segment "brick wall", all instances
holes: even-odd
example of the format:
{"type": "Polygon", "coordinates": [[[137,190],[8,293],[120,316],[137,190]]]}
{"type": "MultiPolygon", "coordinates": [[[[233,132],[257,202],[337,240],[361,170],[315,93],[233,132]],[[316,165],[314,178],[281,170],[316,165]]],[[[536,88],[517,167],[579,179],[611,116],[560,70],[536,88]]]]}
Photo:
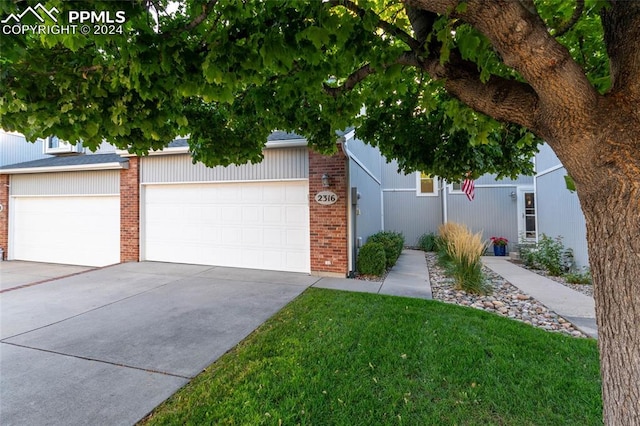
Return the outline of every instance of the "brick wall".
{"type": "Polygon", "coordinates": [[[4,258],[7,259],[8,249],[9,213],[9,175],[0,175],[0,203],[2,210],[0,213],[0,246],[4,252],[4,258]]]}
{"type": "Polygon", "coordinates": [[[140,157],[129,157],[129,168],[120,170],[120,221],[121,235],[120,250],[121,262],[139,261],[140,254],[139,250],[140,228],[140,211],[140,175],[139,171],[140,157]]]}
{"type": "Polygon", "coordinates": [[[346,276],[348,272],[348,192],[347,160],[339,146],[338,153],[332,156],[324,156],[309,150],[309,188],[311,273],[318,275],[327,275],[346,276]],[[319,191],[330,190],[338,195],[338,201],[331,205],[320,205],[315,200],[315,196],[319,191]],[[331,184],[329,188],[323,188],[321,179],[324,172],[330,176],[331,184]]]}

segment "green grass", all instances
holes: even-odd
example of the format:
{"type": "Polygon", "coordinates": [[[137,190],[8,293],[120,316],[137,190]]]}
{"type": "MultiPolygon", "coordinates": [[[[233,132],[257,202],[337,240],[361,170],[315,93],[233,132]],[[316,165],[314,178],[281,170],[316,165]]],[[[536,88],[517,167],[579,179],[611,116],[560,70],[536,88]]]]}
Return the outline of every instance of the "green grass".
{"type": "Polygon", "coordinates": [[[161,406],[146,420],[149,424],[326,425],[602,425],[597,347],[594,340],[578,339],[550,333],[482,311],[431,301],[317,289],[309,289],[161,406]]]}

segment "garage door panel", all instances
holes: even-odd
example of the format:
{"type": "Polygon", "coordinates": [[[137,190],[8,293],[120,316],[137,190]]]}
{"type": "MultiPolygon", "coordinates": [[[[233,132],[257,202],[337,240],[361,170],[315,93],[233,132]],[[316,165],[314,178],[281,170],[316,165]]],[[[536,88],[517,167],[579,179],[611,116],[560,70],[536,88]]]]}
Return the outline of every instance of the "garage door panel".
{"type": "Polygon", "coordinates": [[[308,182],[294,182],[229,183],[209,184],[149,185],[145,187],[145,199],[153,201],[145,203],[145,222],[144,247],[146,260],[193,263],[224,266],[305,272],[310,271],[309,244],[308,182]],[[175,216],[176,210],[165,208],[178,193],[191,195],[180,198],[186,213],[181,216],[175,216]],[[171,246],[172,250],[156,248],[159,244],[171,246]]]}
{"type": "Polygon", "coordinates": [[[103,266],[120,262],[120,204],[119,197],[99,197],[91,196],[63,197],[18,197],[13,200],[12,227],[13,231],[11,252],[13,259],[45,262],[97,266],[103,266]]]}

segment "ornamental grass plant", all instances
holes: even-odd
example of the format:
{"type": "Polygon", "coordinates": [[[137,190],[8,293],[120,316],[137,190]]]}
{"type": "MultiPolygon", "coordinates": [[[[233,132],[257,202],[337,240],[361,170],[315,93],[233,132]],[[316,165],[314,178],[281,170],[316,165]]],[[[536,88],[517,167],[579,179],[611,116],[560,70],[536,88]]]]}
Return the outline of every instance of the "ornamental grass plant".
{"type": "Polygon", "coordinates": [[[482,236],[480,232],[474,234],[464,225],[449,222],[443,225],[439,228],[439,232],[441,240],[440,247],[441,255],[439,256],[441,264],[445,267],[447,271],[455,280],[455,288],[469,293],[480,294],[487,294],[491,291],[482,272],[482,264],[480,258],[486,249],[486,245],[482,240],[482,236]]]}

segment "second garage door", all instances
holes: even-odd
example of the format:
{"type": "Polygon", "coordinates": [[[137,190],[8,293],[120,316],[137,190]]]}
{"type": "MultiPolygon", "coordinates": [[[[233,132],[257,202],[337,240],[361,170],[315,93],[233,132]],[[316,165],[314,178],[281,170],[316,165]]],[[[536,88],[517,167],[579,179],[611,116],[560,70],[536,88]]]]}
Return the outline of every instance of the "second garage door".
{"type": "Polygon", "coordinates": [[[120,198],[116,196],[58,196],[54,197],[15,197],[12,206],[12,244],[11,251],[12,259],[21,260],[93,266],[102,266],[119,263],[120,259],[120,198]]]}
{"type": "Polygon", "coordinates": [[[308,181],[239,183],[148,185],[144,186],[143,258],[147,260],[299,272],[310,272],[308,181]]]}

